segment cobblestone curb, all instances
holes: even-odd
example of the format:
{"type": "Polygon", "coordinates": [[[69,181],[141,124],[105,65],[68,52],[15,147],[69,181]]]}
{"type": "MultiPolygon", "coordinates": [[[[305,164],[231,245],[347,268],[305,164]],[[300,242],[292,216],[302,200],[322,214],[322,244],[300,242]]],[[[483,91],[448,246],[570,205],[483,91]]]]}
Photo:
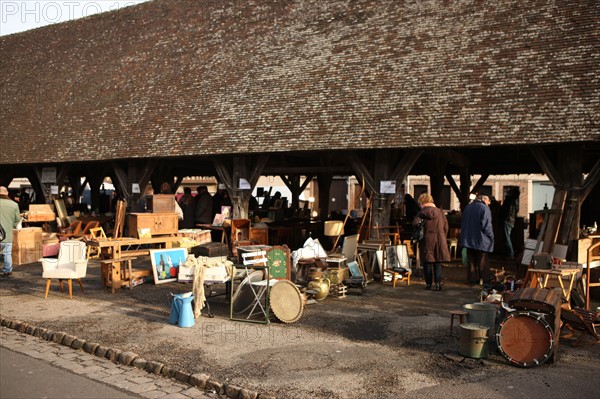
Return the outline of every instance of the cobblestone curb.
{"type": "MultiPolygon", "coordinates": [[[[149,383],[154,378],[165,377],[189,387],[181,392],[173,392],[155,391],[152,387],[144,392],[144,387],[121,387],[117,381],[107,381],[120,388],[127,389],[147,397],[162,397],[161,393],[174,397],[197,397],[197,393],[212,394],[233,399],[276,399],[274,395],[263,394],[218,381],[205,374],[200,373],[192,374],[177,369],[171,368],[161,363],[144,359],[135,353],[106,347],[94,342],[89,342],[63,332],[52,331],[42,327],[38,327],[19,320],[11,320],[0,316],[0,325],[14,330],[22,334],[27,334],[76,351],[81,351],[94,356],[107,359],[116,364],[144,371],[149,374],[154,376],[147,379],[149,383]]],[[[76,370],[71,370],[77,373],[84,374],[76,370]]]]}

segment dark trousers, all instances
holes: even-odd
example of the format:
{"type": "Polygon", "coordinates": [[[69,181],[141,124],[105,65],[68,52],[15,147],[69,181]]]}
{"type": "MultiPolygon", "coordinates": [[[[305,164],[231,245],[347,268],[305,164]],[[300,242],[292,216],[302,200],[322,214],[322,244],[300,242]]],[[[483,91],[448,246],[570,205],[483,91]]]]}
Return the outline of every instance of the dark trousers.
{"type": "Polygon", "coordinates": [[[474,284],[479,284],[481,278],[484,284],[488,284],[490,281],[490,276],[488,258],[488,253],[469,248],[467,248],[468,265],[467,276],[469,283],[474,284]]]}
{"type": "Polygon", "coordinates": [[[442,284],[442,267],[441,263],[424,263],[424,273],[425,281],[427,286],[431,286],[433,280],[437,284],[442,284]]]}

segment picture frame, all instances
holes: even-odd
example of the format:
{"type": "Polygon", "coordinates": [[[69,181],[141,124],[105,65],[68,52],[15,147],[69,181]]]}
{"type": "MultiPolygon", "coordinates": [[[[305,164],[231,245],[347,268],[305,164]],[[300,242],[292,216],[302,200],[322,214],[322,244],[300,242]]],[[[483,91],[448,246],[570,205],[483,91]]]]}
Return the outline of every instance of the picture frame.
{"type": "Polygon", "coordinates": [[[188,249],[184,247],[182,248],[174,248],[156,249],[150,250],[150,254],[153,274],[155,284],[160,284],[177,281],[178,276],[179,266],[183,265],[188,255],[188,249]]]}
{"type": "Polygon", "coordinates": [[[138,234],[138,238],[143,239],[147,239],[152,238],[151,229],[149,228],[138,228],[137,230],[138,234]]]}
{"type": "Polygon", "coordinates": [[[223,215],[223,219],[228,220],[226,219],[231,219],[232,213],[231,215],[232,207],[230,206],[221,206],[221,214],[223,215]]]}
{"type": "Polygon", "coordinates": [[[212,226],[221,227],[222,227],[224,222],[225,218],[223,214],[215,214],[213,221],[212,226]]]}

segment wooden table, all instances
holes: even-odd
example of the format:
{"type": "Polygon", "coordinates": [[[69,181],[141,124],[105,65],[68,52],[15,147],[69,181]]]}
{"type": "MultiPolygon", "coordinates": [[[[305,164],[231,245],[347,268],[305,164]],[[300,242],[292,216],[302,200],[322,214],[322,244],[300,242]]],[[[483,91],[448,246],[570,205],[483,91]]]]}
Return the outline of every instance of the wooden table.
{"type": "Polygon", "coordinates": [[[174,242],[182,240],[178,237],[166,236],[140,239],[136,238],[104,239],[100,238],[87,241],[88,245],[98,248],[101,254],[101,261],[103,269],[102,278],[103,283],[107,288],[111,288],[114,294],[115,288],[119,288],[123,286],[127,286],[131,287],[131,281],[133,277],[145,275],[152,275],[152,270],[133,273],[127,266],[133,257],[150,254],[150,248],[140,248],[140,246],[145,245],[159,246],[161,248],[172,248],[174,242]]]}
{"type": "Polygon", "coordinates": [[[551,288],[547,286],[554,281],[558,281],[558,285],[561,289],[563,298],[566,298],[566,304],[562,305],[570,309],[570,295],[574,285],[576,276],[580,271],[577,269],[529,269],[524,281],[528,282],[528,287],[551,288]],[[562,278],[566,277],[568,282],[566,287],[562,278]]]}

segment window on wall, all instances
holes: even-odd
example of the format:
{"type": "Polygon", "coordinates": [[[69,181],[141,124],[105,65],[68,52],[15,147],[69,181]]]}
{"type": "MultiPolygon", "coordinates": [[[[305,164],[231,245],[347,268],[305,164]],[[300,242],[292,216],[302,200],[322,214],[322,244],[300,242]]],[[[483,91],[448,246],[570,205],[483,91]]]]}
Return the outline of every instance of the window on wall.
{"type": "Polygon", "coordinates": [[[483,185],[485,186],[480,187],[478,194],[481,195],[485,195],[489,197],[492,197],[492,186],[488,185],[483,185]]]}
{"type": "Polygon", "coordinates": [[[520,188],[517,186],[504,186],[503,188],[502,201],[504,201],[508,193],[512,191],[513,190],[517,190],[520,188]]]}
{"type": "Polygon", "coordinates": [[[414,185],[414,189],[413,196],[416,201],[421,194],[429,192],[429,190],[428,185],[414,185]]]}
{"type": "Polygon", "coordinates": [[[448,210],[452,209],[451,208],[451,187],[447,185],[446,185],[442,187],[441,198],[438,200],[434,199],[434,201],[439,202],[438,205],[441,209],[448,210]]]}

